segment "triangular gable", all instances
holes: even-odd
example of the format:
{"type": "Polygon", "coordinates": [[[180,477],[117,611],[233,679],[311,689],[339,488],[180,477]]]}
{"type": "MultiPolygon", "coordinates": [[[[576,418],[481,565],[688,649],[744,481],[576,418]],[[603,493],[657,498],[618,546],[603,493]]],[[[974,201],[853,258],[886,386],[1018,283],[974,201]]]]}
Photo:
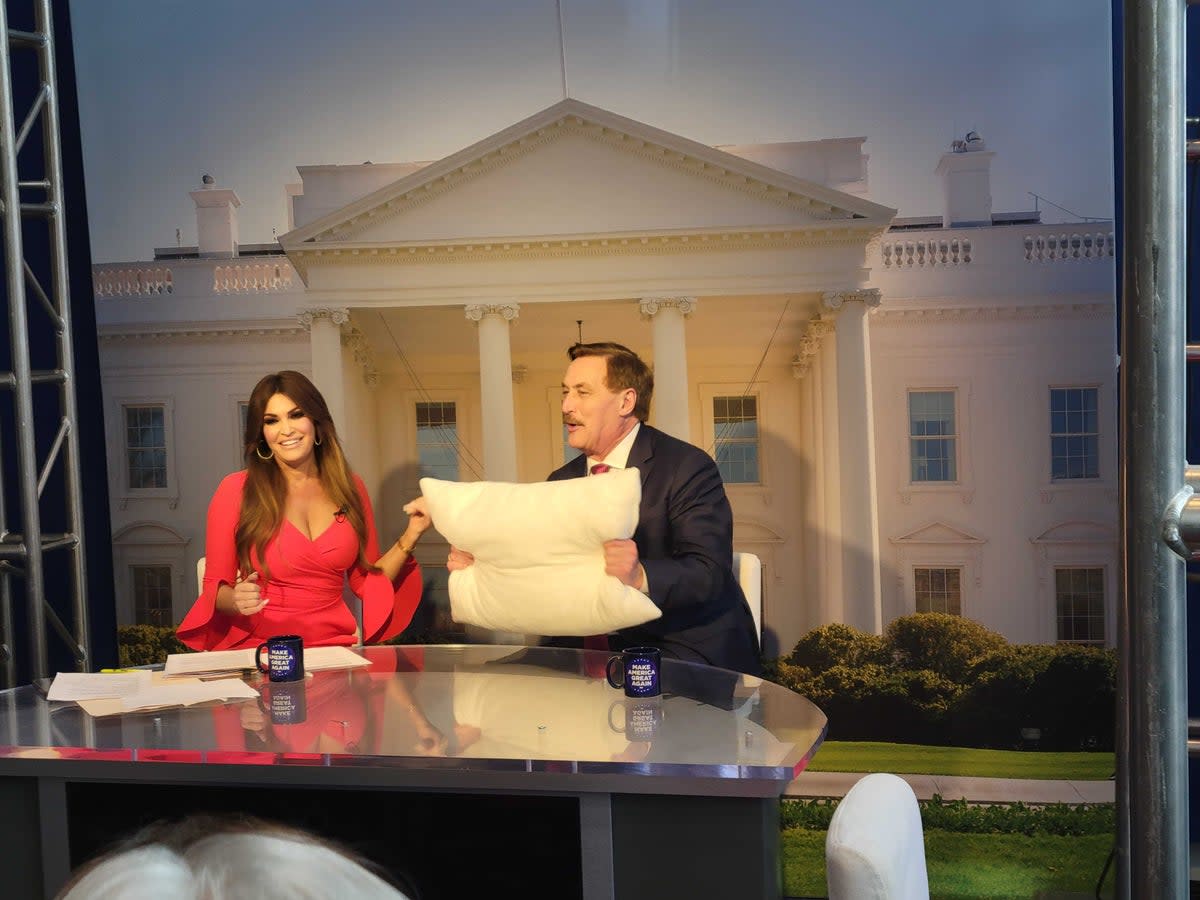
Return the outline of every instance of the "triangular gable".
{"type": "Polygon", "coordinates": [[[185,546],[190,543],[190,539],[165,524],[153,521],[138,521],[125,526],[112,535],[112,543],[120,545],[162,545],[185,546]]]}
{"type": "MultiPolygon", "coordinates": [[[[522,158],[566,140],[588,141],[625,154],[658,163],[664,173],[670,170],[685,175],[698,187],[719,189],[732,197],[735,193],[775,209],[779,214],[761,224],[789,225],[798,228],[815,224],[826,229],[834,225],[884,226],[896,211],[855,196],[783,173],[724,152],[574,100],[564,100],[502,131],[280,237],[281,244],[290,251],[310,246],[393,243],[405,241],[404,229],[385,229],[382,224],[457,190],[462,190],[483,175],[517,165],[522,158]]],[[[455,237],[462,237],[463,216],[454,216],[455,237]]],[[[515,236],[512,231],[494,231],[489,237],[515,236]]]]}
{"type": "Polygon", "coordinates": [[[939,521],[934,521],[923,525],[905,534],[890,539],[893,544],[907,545],[924,544],[983,544],[986,540],[963,530],[939,521]]]}
{"type": "Polygon", "coordinates": [[[1035,544],[1108,544],[1117,540],[1117,533],[1114,527],[1104,523],[1076,520],[1056,524],[1031,541],[1035,544]]]}
{"type": "Polygon", "coordinates": [[[784,542],[784,538],[768,526],[754,521],[735,519],[733,525],[733,535],[736,543],[768,543],[775,544],[784,542]]]}

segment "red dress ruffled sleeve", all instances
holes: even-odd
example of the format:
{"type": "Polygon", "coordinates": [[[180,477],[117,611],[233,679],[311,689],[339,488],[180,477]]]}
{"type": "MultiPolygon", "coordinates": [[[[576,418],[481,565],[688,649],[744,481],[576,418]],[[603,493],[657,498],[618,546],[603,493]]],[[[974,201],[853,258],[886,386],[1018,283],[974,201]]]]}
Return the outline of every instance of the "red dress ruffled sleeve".
{"type": "Polygon", "coordinates": [[[215,606],[217,591],[222,584],[235,585],[238,569],[234,537],[240,510],[246,471],[241,471],[225,476],[210,502],[206,523],[205,568],[201,594],[178,628],[177,635],[184,644],[195,650],[220,650],[246,645],[251,638],[251,617],[230,616],[218,611],[215,606]]]}
{"type": "MultiPolygon", "coordinates": [[[[383,642],[401,633],[411,621],[421,598],[422,588],[421,569],[411,554],[403,564],[395,580],[391,580],[382,572],[368,572],[357,565],[348,573],[352,590],[362,600],[362,640],[364,644],[383,642]]],[[[366,559],[374,561],[380,557],[379,545],[371,503],[362,480],[356,474],[355,481],[362,504],[367,532],[366,559]]]]}

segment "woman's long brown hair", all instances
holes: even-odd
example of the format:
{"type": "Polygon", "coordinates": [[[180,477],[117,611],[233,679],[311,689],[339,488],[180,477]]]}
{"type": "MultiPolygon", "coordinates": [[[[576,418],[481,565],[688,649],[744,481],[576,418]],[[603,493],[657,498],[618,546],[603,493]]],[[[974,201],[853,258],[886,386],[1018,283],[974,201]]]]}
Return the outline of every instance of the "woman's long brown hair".
{"type": "Polygon", "coordinates": [[[243,578],[256,569],[251,561],[253,553],[265,578],[271,577],[266,564],[266,547],[283,525],[286,485],[282,471],[273,458],[264,459],[258,454],[270,452],[263,437],[264,416],[269,399],[277,394],[286,395],[315,425],[315,436],[322,442],[313,448],[319,477],[326,494],[350,523],[359,539],[359,564],[372,572],[378,569],[365,556],[367,534],[363,505],[324,398],[308,378],[299,372],[287,370],[264,376],[252,391],[247,410],[244,437],[244,456],[247,474],[235,537],[235,548],[243,578]]]}

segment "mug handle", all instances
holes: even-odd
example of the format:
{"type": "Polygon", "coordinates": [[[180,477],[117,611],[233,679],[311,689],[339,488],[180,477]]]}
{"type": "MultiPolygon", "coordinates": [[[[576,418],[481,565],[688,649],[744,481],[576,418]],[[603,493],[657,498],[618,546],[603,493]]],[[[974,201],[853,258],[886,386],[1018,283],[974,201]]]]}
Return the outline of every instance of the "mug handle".
{"type": "Polygon", "coordinates": [[[269,674],[269,663],[265,666],[262,660],[262,655],[264,650],[268,650],[268,642],[263,642],[258,647],[256,651],[255,658],[256,665],[259,671],[264,674],[269,674]]]}
{"type": "MultiPolygon", "coordinates": [[[[618,733],[624,733],[625,729],[625,724],[623,721],[621,727],[616,727],[613,723],[612,711],[616,708],[620,708],[623,712],[626,706],[620,701],[618,700],[611,703],[608,712],[608,723],[611,730],[618,733]]],[[[624,715],[622,717],[624,720],[624,715]]]]}
{"type": "Polygon", "coordinates": [[[609,658],[606,664],[605,672],[607,681],[610,686],[620,690],[623,686],[623,673],[621,682],[616,681],[613,674],[613,667],[614,663],[618,664],[618,671],[622,671],[622,656],[614,655],[609,658]]]}

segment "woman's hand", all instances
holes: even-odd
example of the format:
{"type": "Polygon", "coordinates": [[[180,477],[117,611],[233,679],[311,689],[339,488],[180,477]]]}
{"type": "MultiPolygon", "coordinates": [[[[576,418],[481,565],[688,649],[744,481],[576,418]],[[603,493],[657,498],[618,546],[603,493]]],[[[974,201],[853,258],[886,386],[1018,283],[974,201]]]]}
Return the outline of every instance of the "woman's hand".
{"type": "Polygon", "coordinates": [[[428,508],[427,500],[424,496],[420,496],[404,505],[403,510],[409,517],[409,523],[404,533],[400,539],[401,546],[410,549],[414,546],[424,532],[432,526],[432,520],[428,508]]]}
{"type": "Polygon", "coordinates": [[[248,616],[256,614],[262,610],[270,601],[266,598],[262,597],[257,583],[258,573],[254,571],[248,578],[238,580],[233,587],[233,605],[237,614],[248,616]]]}

